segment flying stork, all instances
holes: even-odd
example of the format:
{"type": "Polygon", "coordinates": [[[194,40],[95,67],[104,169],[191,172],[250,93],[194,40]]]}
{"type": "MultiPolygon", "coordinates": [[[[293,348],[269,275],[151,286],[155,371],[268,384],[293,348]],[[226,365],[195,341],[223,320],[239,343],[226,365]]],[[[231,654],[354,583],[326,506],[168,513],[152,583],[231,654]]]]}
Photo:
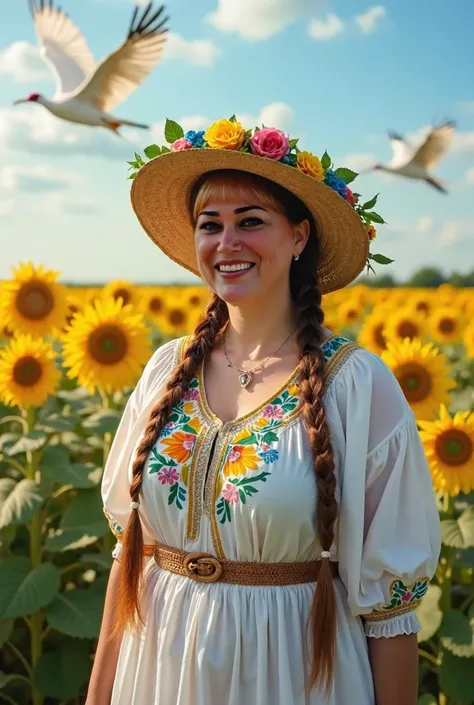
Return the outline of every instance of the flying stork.
{"type": "Polygon", "coordinates": [[[53,71],[56,81],[56,92],[52,100],[37,93],[31,93],[27,98],[15,101],[15,104],[30,102],[40,103],[55,116],[70,122],[110,129],[119,135],[119,128],[123,125],[147,129],[146,125],[116,117],[110,113],[133,92],[148,76],[161,57],[165,44],[168,18],[163,16],[164,6],[156,8],[151,1],[142,9],[136,4],[128,33],[119,48],[97,64],[82,33],[62,9],[54,6],[54,0],[28,0],[38,38],[41,56],[53,71]]]}

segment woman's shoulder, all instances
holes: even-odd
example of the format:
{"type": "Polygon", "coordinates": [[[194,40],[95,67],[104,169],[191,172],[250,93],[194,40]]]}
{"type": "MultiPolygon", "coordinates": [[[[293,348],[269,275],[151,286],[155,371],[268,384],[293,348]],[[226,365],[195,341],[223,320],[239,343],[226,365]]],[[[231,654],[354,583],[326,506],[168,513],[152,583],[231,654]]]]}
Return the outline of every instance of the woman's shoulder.
{"type": "Polygon", "coordinates": [[[144,404],[148,396],[156,396],[157,390],[164,386],[173,370],[178,366],[182,356],[182,351],[186,344],[188,337],[184,337],[171,340],[161,345],[155,350],[145,366],[135,391],[139,398],[140,405],[144,404]]]}

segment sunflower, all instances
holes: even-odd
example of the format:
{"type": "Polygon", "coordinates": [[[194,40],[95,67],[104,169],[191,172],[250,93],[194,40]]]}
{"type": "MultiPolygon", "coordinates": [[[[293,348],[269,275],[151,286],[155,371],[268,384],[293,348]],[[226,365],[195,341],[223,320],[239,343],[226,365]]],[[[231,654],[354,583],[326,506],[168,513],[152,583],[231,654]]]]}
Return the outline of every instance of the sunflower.
{"type": "Polygon", "coordinates": [[[124,306],[131,304],[132,305],[137,305],[139,301],[139,296],[137,291],[133,284],[126,280],[113,280],[105,286],[102,292],[103,297],[107,298],[111,297],[117,301],[120,297],[124,306]]]}
{"type": "Polygon", "coordinates": [[[28,333],[36,337],[46,336],[56,328],[61,329],[67,317],[66,288],[56,282],[59,273],[45,269],[42,265],[35,267],[30,261],[12,270],[14,278],[3,283],[0,310],[0,317],[5,325],[11,330],[21,333],[28,333]]]}
{"type": "Polygon", "coordinates": [[[344,328],[353,325],[358,322],[362,314],[363,309],[361,304],[355,299],[350,298],[339,305],[337,309],[337,318],[340,324],[344,328]]]}
{"type": "Polygon", "coordinates": [[[467,494],[474,490],[474,414],[468,411],[464,412],[459,411],[452,418],[443,403],[440,408],[439,419],[433,422],[419,421],[420,434],[430,466],[434,487],[436,491],[456,496],[462,491],[467,494]]]}
{"type": "Polygon", "coordinates": [[[151,351],[150,331],[144,324],[142,315],[134,313],[132,306],[123,306],[121,299],[115,300],[110,298],[95,302],[95,306],[87,305],[82,312],[76,314],[64,338],[63,346],[65,367],[70,368],[67,373],[68,378],[77,378],[79,383],[92,392],[97,388],[109,393],[133,385],[141,373],[143,365],[147,360],[151,351]]]}
{"type": "Polygon", "coordinates": [[[171,301],[166,307],[164,311],[157,317],[156,322],[158,327],[163,334],[169,336],[178,337],[187,334],[190,326],[189,314],[189,310],[180,305],[178,301],[171,301]]]}
{"type": "Polygon", "coordinates": [[[387,309],[380,305],[374,309],[366,318],[360,330],[358,337],[358,344],[379,355],[385,350],[387,346],[384,331],[387,318],[387,309]]]}
{"type": "Polygon", "coordinates": [[[51,344],[41,339],[35,338],[28,334],[20,334],[10,342],[8,346],[0,350],[0,399],[6,404],[23,408],[28,408],[32,406],[41,406],[46,400],[58,387],[61,377],[60,371],[55,364],[55,355],[51,344]]]}
{"type": "Polygon", "coordinates": [[[83,310],[84,306],[84,302],[83,298],[75,293],[68,293],[67,298],[67,310],[66,327],[70,325],[73,319],[76,314],[83,310]]]}
{"type": "Polygon", "coordinates": [[[399,342],[393,342],[387,341],[387,350],[382,353],[382,358],[392,371],[397,379],[417,419],[433,420],[441,403],[449,403],[450,397],[449,393],[455,386],[455,382],[447,376],[450,370],[445,357],[432,343],[424,343],[419,339],[410,340],[406,339],[399,342]]]}
{"type": "Polygon", "coordinates": [[[410,340],[417,338],[423,338],[425,330],[425,320],[423,315],[408,307],[402,307],[387,316],[385,329],[384,333],[387,339],[393,342],[398,342],[403,341],[406,337],[410,340]]]}
{"type": "Polygon", "coordinates": [[[210,297],[209,290],[201,286],[189,286],[184,288],[183,293],[183,301],[185,306],[191,310],[197,309],[203,311],[209,303],[210,297]]]}
{"type": "Polygon", "coordinates": [[[426,316],[430,314],[433,308],[434,302],[432,294],[422,291],[420,291],[408,297],[407,302],[407,306],[414,309],[419,313],[426,316]]]}
{"type": "Polygon", "coordinates": [[[164,293],[164,289],[157,287],[151,287],[141,291],[139,303],[139,307],[147,319],[154,322],[159,318],[160,314],[164,312],[166,307],[166,298],[164,293]]]}
{"type": "Polygon", "coordinates": [[[442,306],[434,309],[428,321],[432,337],[437,341],[443,343],[453,343],[458,341],[462,338],[463,324],[463,319],[459,312],[455,307],[446,306],[442,306]]]}

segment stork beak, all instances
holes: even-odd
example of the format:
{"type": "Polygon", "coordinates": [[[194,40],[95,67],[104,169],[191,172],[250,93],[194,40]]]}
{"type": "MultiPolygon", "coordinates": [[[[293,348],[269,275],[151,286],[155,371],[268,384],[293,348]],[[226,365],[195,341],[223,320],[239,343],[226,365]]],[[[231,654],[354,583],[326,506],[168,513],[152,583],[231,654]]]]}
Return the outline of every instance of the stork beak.
{"type": "Polygon", "coordinates": [[[28,100],[26,99],[18,99],[13,102],[13,105],[17,105],[19,104],[28,102],[28,100]]]}

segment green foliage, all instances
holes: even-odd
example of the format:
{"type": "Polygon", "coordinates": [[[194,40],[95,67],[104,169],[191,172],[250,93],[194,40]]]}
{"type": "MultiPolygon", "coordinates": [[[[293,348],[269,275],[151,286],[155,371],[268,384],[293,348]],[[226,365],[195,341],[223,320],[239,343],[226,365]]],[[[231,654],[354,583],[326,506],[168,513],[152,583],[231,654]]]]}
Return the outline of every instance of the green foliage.
{"type": "Polygon", "coordinates": [[[171,144],[177,140],[184,137],[184,131],[182,127],[174,120],[166,119],[165,128],[165,138],[167,142],[171,144]]]}

